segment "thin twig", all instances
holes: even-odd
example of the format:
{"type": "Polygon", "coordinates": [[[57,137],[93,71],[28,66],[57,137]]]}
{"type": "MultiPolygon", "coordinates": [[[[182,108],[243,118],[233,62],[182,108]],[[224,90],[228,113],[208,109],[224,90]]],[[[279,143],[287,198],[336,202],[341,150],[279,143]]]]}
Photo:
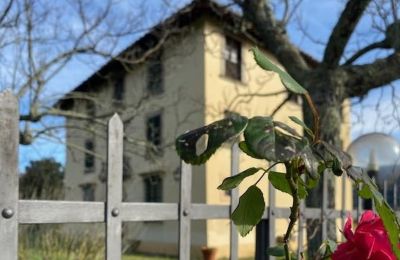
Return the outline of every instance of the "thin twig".
{"type": "Polygon", "coordinates": [[[274,163],[265,170],[264,171],[264,172],[256,182],[254,185],[257,185],[265,175],[265,174],[271,170],[274,166],[282,162],[276,162],[274,163]]]}
{"type": "Polygon", "coordinates": [[[312,112],[314,121],[314,142],[315,143],[319,141],[319,120],[320,122],[319,114],[311,97],[307,92],[304,96],[305,96],[308,104],[312,112]]]}

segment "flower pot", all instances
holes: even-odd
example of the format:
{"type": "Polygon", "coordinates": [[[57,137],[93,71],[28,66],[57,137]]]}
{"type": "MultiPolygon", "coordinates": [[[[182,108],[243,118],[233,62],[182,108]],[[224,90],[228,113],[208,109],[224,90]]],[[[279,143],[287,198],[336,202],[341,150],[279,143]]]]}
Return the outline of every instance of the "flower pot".
{"type": "Polygon", "coordinates": [[[201,250],[203,255],[203,259],[206,260],[215,260],[216,258],[216,254],[217,250],[216,248],[208,247],[202,247],[201,250]]]}

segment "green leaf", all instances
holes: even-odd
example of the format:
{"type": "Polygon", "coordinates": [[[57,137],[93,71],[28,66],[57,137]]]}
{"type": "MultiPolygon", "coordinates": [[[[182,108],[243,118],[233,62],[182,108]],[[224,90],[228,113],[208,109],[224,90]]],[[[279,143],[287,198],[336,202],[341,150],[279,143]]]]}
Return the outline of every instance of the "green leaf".
{"type": "Polygon", "coordinates": [[[301,182],[299,182],[298,185],[298,194],[300,199],[304,199],[308,194],[307,189],[306,191],[306,186],[301,182]]]}
{"type": "Polygon", "coordinates": [[[306,182],[305,185],[307,188],[308,189],[312,189],[316,187],[318,183],[319,179],[320,178],[316,179],[315,179],[308,177],[306,182]]]}
{"type": "Polygon", "coordinates": [[[258,48],[252,48],[251,50],[253,53],[256,63],[263,69],[268,71],[272,71],[278,74],[284,86],[290,91],[297,94],[306,94],[307,90],[305,89],[295,80],[286,72],[281,69],[270,61],[258,48]]]}
{"type": "Polygon", "coordinates": [[[266,252],[267,254],[268,255],[278,257],[283,257],[285,256],[285,252],[284,247],[283,245],[276,245],[278,246],[269,247],[266,252]]]}
{"type": "MultiPolygon", "coordinates": [[[[292,195],[292,191],[291,190],[287,179],[286,178],[286,174],[280,172],[270,171],[268,177],[269,180],[274,187],[275,188],[281,191],[290,195],[292,195]]],[[[304,199],[307,195],[308,194],[302,182],[299,182],[298,189],[298,194],[300,199],[304,199]]]]}
{"type": "Polygon", "coordinates": [[[239,135],[247,126],[248,119],[237,114],[232,113],[230,117],[213,123],[209,125],[191,131],[180,136],[176,140],[176,149],[179,156],[187,163],[198,165],[198,164],[202,164],[207,161],[216,150],[226,141],[239,135]]]}
{"type": "Polygon", "coordinates": [[[275,127],[280,128],[285,131],[292,135],[297,137],[300,138],[302,137],[296,130],[290,127],[284,123],[277,121],[273,121],[275,127]]]}
{"type": "Polygon", "coordinates": [[[304,164],[307,171],[308,176],[315,180],[319,179],[320,174],[318,168],[320,164],[318,159],[316,158],[315,157],[310,147],[308,146],[307,146],[300,152],[300,156],[304,164]]]}
{"type": "Polygon", "coordinates": [[[335,242],[332,240],[328,239],[323,242],[318,250],[318,253],[321,257],[321,259],[325,259],[327,258],[336,250],[337,246],[336,242],[335,242]]]}
{"type": "Polygon", "coordinates": [[[242,151],[249,156],[253,158],[260,159],[265,159],[261,157],[259,157],[255,154],[250,151],[245,141],[241,141],[240,143],[239,141],[239,147],[241,151],[242,151]]]}
{"type": "Polygon", "coordinates": [[[289,120],[290,119],[295,123],[301,126],[302,126],[305,131],[310,137],[314,138],[314,134],[312,130],[301,120],[298,118],[294,116],[289,116],[289,120]]]}
{"type": "Polygon", "coordinates": [[[358,195],[363,198],[366,199],[370,199],[374,196],[373,195],[368,185],[363,185],[361,189],[361,190],[358,191],[358,195]]]}
{"type": "Polygon", "coordinates": [[[245,178],[250,176],[258,172],[262,168],[258,168],[252,167],[238,174],[224,179],[221,185],[217,187],[219,188],[217,189],[224,190],[229,190],[237,187],[245,178]]]}
{"type": "Polygon", "coordinates": [[[374,197],[374,199],[375,207],[378,213],[381,218],[388,236],[391,243],[393,252],[394,252],[397,257],[397,259],[400,259],[400,250],[398,246],[400,241],[399,240],[400,229],[399,220],[396,216],[396,215],[385,200],[380,200],[379,202],[379,199],[374,197]]]}
{"type": "Polygon", "coordinates": [[[332,172],[336,175],[341,176],[343,172],[344,171],[351,167],[351,158],[348,154],[333,146],[323,141],[320,141],[312,147],[314,154],[318,155],[319,157],[325,161],[325,164],[326,168],[331,168],[332,172]]]}
{"type": "Polygon", "coordinates": [[[244,236],[248,234],[261,219],[265,208],[265,204],[262,191],[256,186],[252,184],[246,191],[239,199],[239,203],[237,207],[234,211],[231,216],[232,220],[236,226],[241,236],[244,236]]]}
{"type": "Polygon", "coordinates": [[[273,121],[271,117],[254,117],[249,120],[244,133],[245,140],[248,150],[258,158],[261,158],[276,162],[285,162],[289,161],[301,151],[306,144],[301,140],[293,136],[287,135],[276,129],[273,121]]]}

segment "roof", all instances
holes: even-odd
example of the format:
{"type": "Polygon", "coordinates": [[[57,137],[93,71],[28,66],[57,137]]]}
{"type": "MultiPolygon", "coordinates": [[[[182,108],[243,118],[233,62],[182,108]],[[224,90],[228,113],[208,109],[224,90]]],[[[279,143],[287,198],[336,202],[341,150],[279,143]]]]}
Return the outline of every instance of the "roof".
{"type": "MultiPolygon", "coordinates": [[[[113,73],[117,75],[123,73],[126,65],[121,62],[121,58],[132,57],[132,51],[136,58],[143,56],[146,52],[154,47],[166,31],[171,31],[171,28],[183,28],[193,24],[201,18],[206,17],[219,21],[223,25],[225,29],[241,37],[247,38],[262,47],[263,43],[257,39],[261,39],[254,30],[248,29],[244,32],[241,27],[242,19],[241,15],[233,11],[226,6],[217,3],[213,0],[193,0],[193,1],[162,22],[155,26],[146,34],[131,45],[122,51],[113,59],[108,62],[79,85],[55,104],[55,106],[64,109],[70,109],[72,105],[72,99],[74,99],[70,93],[77,92],[83,92],[96,91],[100,84],[106,77],[113,73]]],[[[317,62],[309,55],[302,53],[307,62],[312,65],[317,62]]],[[[168,37],[173,35],[171,33],[168,37]]]]}

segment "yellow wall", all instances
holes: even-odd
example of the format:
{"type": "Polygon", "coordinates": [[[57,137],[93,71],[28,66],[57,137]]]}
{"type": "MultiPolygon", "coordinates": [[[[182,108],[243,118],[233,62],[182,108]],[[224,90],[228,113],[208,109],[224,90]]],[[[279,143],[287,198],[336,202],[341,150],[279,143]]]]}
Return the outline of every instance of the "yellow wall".
{"type": "MultiPolygon", "coordinates": [[[[264,97],[252,96],[248,94],[262,94],[279,92],[285,89],[276,74],[262,70],[257,66],[249,49],[255,45],[251,42],[238,38],[242,44],[242,81],[234,80],[225,76],[223,54],[225,43],[225,35],[235,38],[235,36],[225,32],[215,23],[208,21],[204,28],[206,37],[205,48],[205,83],[206,125],[222,118],[224,110],[234,111],[248,117],[263,115],[268,116],[287,97],[286,93],[264,97]]],[[[225,145],[225,148],[217,152],[206,164],[206,196],[208,204],[229,204],[229,197],[225,192],[215,189],[224,179],[230,175],[230,145],[225,145]]],[[[219,257],[228,256],[229,248],[226,244],[229,231],[228,221],[224,222],[220,220],[209,220],[207,224],[207,246],[219,248],[219,257]]],[[[301,132],[300,128],[289,120],[288,116],[295,116],[302,119],[301,104],[289,101],[274,117],[273,119],[286,123],[301,132]]],[[[239,240],[239,251],[241,256],[254,256],[254,231],[247,236],[239,240]]],[[[255,166],[266,167],[266,162],[250,158],[244,154],[240,155],[240,171],[255,166]]],[[[277,207],[290,208],[292,201],[290,196],[277,190],[275,203],[277,207]]],[[[283,236],[288,224],[288,219],[277,219],[276,224],[276,236],[283,236]]],[[[343,134],[344,144],[348,143],[349,137],[349,106],[344,111],[345,122],[343,134]]],[[[257,181],[259,174],[246,179],[241,185],[240,190],[241,194],[251,185],[257,181]]],[[[264,192],[265,203],[268,204],[267,176],[258,185],[264,192]]],[[[347,193],[346,208],[351,209],[351,186],[347,180],[346,189],[347,193]]],[[[337,209],[341,209],[341,193],[337,192],[335,197],[337,209]]],[[[341,178],[336,178],[336,191],[341,190],[341,178]]],[[[278,166],[277,170],[284,171],[283,166],[278,166]]],[[[291,239],[295,240],[297,236],[296,231],[291,239]]],[[[269,58],[276,61],[270,54],[269,58]]],[[[265,49],[264,53],[269,54],[265,49]]]]}

